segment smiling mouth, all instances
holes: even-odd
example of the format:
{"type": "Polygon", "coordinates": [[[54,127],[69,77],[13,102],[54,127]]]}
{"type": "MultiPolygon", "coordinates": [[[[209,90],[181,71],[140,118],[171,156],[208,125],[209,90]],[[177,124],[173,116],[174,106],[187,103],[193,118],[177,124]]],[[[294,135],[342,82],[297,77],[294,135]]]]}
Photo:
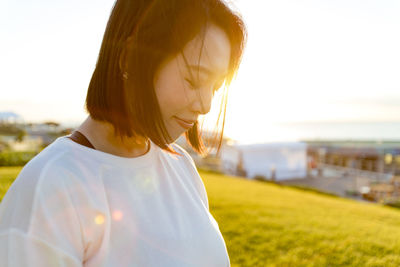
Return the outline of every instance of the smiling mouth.
{"type": "Polygon", "coordinates": [[[188,123],[176,117],[174,117],[179,125],[185,129],[189,129],[194,126],[194,123],[188,123]]]}

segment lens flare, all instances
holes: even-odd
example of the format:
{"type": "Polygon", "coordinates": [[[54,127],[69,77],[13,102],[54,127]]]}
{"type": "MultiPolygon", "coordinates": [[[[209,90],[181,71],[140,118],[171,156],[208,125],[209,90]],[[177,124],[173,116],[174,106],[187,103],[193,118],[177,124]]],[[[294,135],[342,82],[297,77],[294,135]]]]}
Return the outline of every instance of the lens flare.
{"type": "Polygon", "coordinates": [[[115,210],[112,215],[112,218],[116,221],[120,221],[122,218],[123,217],[123,213],[119,210],[115,210]]]}
{"type": "Polygon", "coordinates": [[[94,220],[96,224],[103,224],[104,222],[104,216],[102,215],[97,215],[94,220]]]}

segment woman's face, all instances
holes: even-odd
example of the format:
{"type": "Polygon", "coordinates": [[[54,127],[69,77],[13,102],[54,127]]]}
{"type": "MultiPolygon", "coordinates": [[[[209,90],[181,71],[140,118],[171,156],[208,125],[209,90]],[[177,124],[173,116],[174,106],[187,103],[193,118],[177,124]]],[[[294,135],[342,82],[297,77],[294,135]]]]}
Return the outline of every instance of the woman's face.
{"type": "Polygon", "coordinates": [[[192,122],[197,121],[199,114],[206,114],[210,111],[212,99],[215,91],[222,86],[227,74],[229,65],[231,49],[229,40],[227,34],[218,26],[211,24],[205,33],[203,46],[199,35],[184,46],[183,53],[187,61],[188,68],[181,53],[163,63],[156,73],[154,81],[155,91],[165,125],[172,139],[171,142],[175,141],[180,135],[192,127],[193,123],[184,123],[180,119],[192,122]]]}

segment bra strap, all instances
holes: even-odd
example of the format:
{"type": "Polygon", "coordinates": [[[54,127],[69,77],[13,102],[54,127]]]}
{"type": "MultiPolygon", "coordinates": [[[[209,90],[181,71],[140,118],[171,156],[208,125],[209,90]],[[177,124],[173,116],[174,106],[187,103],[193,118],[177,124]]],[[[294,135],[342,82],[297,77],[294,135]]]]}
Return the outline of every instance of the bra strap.
{"type": "Polygon", "coordinates": [[[95,149],[94,147],[86,137],[80,132],[76,130],[67,138],[69,138],[77,143],[81,144],[82,145],[90,148],[95,149]]]}

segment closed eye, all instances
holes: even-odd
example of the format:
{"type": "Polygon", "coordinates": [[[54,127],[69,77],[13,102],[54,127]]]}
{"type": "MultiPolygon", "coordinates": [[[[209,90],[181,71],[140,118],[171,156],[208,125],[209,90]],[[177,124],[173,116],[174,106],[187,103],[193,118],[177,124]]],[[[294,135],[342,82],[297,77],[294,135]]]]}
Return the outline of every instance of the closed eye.
{"type": "MultiPolygon", "coordinates": [[[[224,82],[224,79],[221,80],[214,84],[213,92],[214,92],[218,91],[222,86],[224,82]]],[[[186,77],[185,80],[189,85],[192,89],[197,89],[198,87],[199,86],[188,79],[186,77]]]]}
{"type": "Polygon", "coordinates": [[[196,85],[188,79],[185,78],[185,79],[189,84],[192,89],[195,89],[196,85]]]}

